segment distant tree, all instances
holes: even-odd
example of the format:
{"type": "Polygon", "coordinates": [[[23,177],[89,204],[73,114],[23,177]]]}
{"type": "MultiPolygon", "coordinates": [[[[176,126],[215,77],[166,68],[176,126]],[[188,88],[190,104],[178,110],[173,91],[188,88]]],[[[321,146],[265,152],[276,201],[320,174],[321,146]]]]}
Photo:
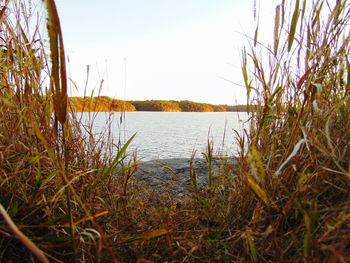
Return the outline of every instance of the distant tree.
{"type": "MultiPolygon", "coordinates": [[[[72,111],[79,111],[77,112],[86,111],[104,112],[115,111],[117,112],[122,111],[149,111],[186,112],[214,112],[236,111],[243,112],[247,111],[247,105],[237,105],[233,106],[225,105],[214,105],[206,103],[200,103],[186,100],[182,101],[157,100],[135,101],[125,101],[112,98],[105,96],[98,96],[96,97],[70,97],[69,99],[72,111]]],[[[256,110],[256,106],[250,106],[250,110],[252,111],[256,110]]]]}
{"type": "Polygon", "coordinates": [[[178,102],[174,101],[151,100],[146,100],[148,101],[128,101],[133,105],[134,105],[137,111],[181,111],[181,109],[179,106],[178,102]]]}
{"type": "Polygon", "coordinates": [[[181,109],[178,102],[172,101],[161,101],[160,103],[162,111],[175,112],[180,112],[181,110],[181,109]]]}
{"type": "Polygon", "coordinates": [[[135,106],[128,102],[120,100],[114,99],[113,98],[111,105],[112,112],[113,111],[117,112],[128,111],[126,112],[132,111],[136,111],[136,110],[135,106]]]}
{"type": "Polygon", "coordinates": [[[135,107],[131,104],[125,101],[109,98],[111,97],[103,96],[100,96],[96,97],[70,97],[69,99],[72,111],[81,112],[100,112],[121,111],[136,111],[135,107]]]}
{"type": "Polygon", "coordinates": [[[247,112],[248,108],[247,109],[247,105],[236,105],[232,106],[227,106],[227,111],[232,112],[247,112]]]}
{"type": "Polygon", "coordinates": [[[227,105],[214,105],[213,107],[215,112],[226,112],[227,110],[227,105]]]}
{"type": "Polygon", "coordinates": [[[210,112],[214,111],[213,105],[208,104],[200,103],[189,101],[180,101],[179,103],[180,107],[183,112],[210,112]]]}

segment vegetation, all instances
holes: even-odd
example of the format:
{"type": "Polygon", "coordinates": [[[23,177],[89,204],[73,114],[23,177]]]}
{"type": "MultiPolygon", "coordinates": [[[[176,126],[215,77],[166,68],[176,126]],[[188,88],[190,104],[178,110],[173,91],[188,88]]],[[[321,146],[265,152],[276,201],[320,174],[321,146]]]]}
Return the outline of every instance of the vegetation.
{"type": "MultiPolygon", "coordinates": [[[[108,112],[113,111],[117,112],[122,111],[154,111],[177,112],[224,112],[228,111],[237,112],[246,112],[248,109],[247,105],[237,105],[233,106],[225,105],[215,105],[203,103],[194,102],[190,101],[176,101],[158,100],[136,101],[126,101],[114,99],[104,96],[98,96],[96,97],[70,97],[69,99],[72,106],[70,110],[77,112],[108,112]]],[[[251,106],[249,109],[253,109],[251,106]]]]}
{"type": "Polygon", "coordinates": [[[166,101],[156,100],[152,100],[150,101],[130,101],[131,104],[134,105],[137,111],[163,111],[174,112],[178,112],[182,111],[177,101],[166,101]]]}
{"type": "Polygon", "coordinates": [[[135,106],[128,102],[111,98],[106,96],[99,96],[95,97],[70,97],[69,99],[71,106],[71,111],[78,112],[120,112],[125,111],[127,112],[136,110],[135,106]]]}
{"type": "Polygon", "coordinates": [[[233,106],[225,105],[216,105],[205,103],[201,103],[190,101],[176,101],[154,100],[150,100],[146,101],[128,101],[134,105],[137,111],[157,111],[190,112],[224,112],[228,111],[243,112],[247,111],[247,105],[237,105],[233,106]]]}
{"type": "MultiPolygon", "coordinates": [[[[30,25],[31,16],[29,6],[22,1],[6,1],[0,12],[1,41],[0,58],[0,261],[9,262],[37,261],[46,262],[149,262],[237,262],[348,262],[350,258],[350,89],[349,34],[350,7],[348,1],[340,0],[332,5],[326,1],[283,1],[276,9],[273,45],[264,48],[258,40],[259,27],[248,49],[242,51],[242,70],[247,90],[248,104],[255,108],[250,114],[250,130],[236,136],[241,149],[238,159],[239,167],[225,166],[223,174],[216,174],[209,168],[210,188],[198,189],[191,157],[191,178],[194,193],[180,199],[166,190],[158,194],[132,177],[138,162],[125,160],[128,144],[116,146],[109,138],[94,138],[92,131],[79,124],[74,114],[67,115],[67,96],[63,41],[54,0],[45,0],[48,13],[50,53],[50,60],[38,30],[30,25]]],[[[211,152],[203,153],[209,165],[211,152]]]]}

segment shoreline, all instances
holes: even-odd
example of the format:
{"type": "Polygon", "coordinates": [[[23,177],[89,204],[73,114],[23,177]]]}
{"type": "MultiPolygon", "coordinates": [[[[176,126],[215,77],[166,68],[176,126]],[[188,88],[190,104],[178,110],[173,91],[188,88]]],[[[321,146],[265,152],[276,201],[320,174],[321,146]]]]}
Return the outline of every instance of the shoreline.
{"type": "MultiPolygon", "coordinates": [[[[137,180],[151,187],[156,192],[160,193],[166,190],[174,193],[178,196],[187,195],[192,189],[192,183],[190,173],[190,158],[169,158],[167,159],[157,159],[146,161],[141,161],[137,163],[137,170],[134,175],[137,180]]],[[[236,174],[238,166],[236,157],[231,158],[213,159],[212,162],[212,167],[213,179],[221,174],[236,174]]],[[[196,173],[198,189],[205,187],[208,183],[208,166],[204,158],[194,158],[194,169],[196,173]]]]}
{"type": "Polygon", "coordinates": [[[86,97],[69,96],[70,105],[74,106],[70,109],[73,111],[80,112],[120,112],[118,111],[127,112],[141,111],[160,112],[246,112],[253,109],[254,107],[243,104],[230,105],[226,104],[216,104],[183,100],[122,100],[106,96],[86,97]]]}

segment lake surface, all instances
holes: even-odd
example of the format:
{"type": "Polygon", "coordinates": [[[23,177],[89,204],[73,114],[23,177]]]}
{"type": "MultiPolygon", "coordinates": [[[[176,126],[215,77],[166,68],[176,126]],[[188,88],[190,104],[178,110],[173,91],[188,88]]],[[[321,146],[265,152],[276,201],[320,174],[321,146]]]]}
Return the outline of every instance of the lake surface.
{"type": "Polygon", "coordinates": [[[105,130],[109,123],[111,123],[111,131],[114,142],[116,143],[120,140],[123,144],[135,133],[137,133],[129,148],[128,153],[136,150],[138,158],[142,160],[164,159],[171,158],[190,158],[193,151],[197,152],[196,157],[202,157],[202,152],[205,151],[208,139],[213,140],[215,154],[223,154],[231,156],[237,154],[237,149],[234,130],[242,134],[243,128],[248,128],[246,121],[248,118],[248,113],[224,112],[145,112],[108,113],[101,112],[97,113],[80,113],[84,124],[93,121],[93,131],[98,136],[105,130]]]}

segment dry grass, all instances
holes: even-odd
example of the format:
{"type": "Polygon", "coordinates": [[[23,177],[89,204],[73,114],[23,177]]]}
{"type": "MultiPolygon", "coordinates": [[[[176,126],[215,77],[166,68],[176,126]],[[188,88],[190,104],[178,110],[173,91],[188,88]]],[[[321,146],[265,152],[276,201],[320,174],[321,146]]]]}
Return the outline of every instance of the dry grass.
{"type": "MultiPolygon", "coordinates": [[[[132,175],[138,167],[134,161],[127,162],[125,158],[128,143],[110,150],[113,144],[103,145],[99,139],[93,137],[91,128],[82,126],[74,115],[67,116],[63,41],[53,1],[46,1],[49,16],[50,60],[37,27],[29,28],[29,6],[8,0],[0,12],[1,31],[0,66],[0,195],[1,213],[0,222],[0,261],[9,262],[48,260],[55,262],[137,262],[248,262],[292,262],[309,261],[346,262],[350,260],[350,179],[350,98],[349,27],[350,11],[348,1],[338,1],[334,7],[326,1],[297,1],[285,1],[276,8],[276,15],[273,45],[264,48],[257,38],[252,39],[249,51],[242,52],[242,70],[247,88],[248,102],[255,109],[250,114],[250,129],[246,137],[236,137],[241,149],[238,168],[227,165],[223,174],[210,174],[210,190],[194,188],[193,193],[179,200],[168,190],[161,194],[135,180],[132,175]],[[107,156],[104,147],[117,154],[107,156]]],[[[195,173],[191,180],[196,184],[195,173]]],[[[211,159],[207,151],[207,162],[211,159]]]]}

